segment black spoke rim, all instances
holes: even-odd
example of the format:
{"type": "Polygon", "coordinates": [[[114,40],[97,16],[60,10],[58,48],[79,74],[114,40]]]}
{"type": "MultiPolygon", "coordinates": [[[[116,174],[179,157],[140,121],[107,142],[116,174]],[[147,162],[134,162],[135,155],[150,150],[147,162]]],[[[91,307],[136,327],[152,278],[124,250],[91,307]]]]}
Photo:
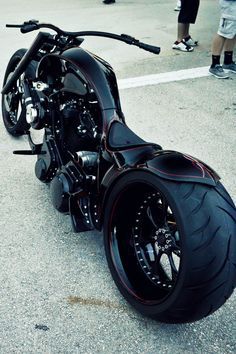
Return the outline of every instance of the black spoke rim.
{"type": "Polygon", "coordinates": [[[175,282],[178,270],[173,258],[173,251],[176,250],[176,243],[173,237],[174,231],[173,224],[171,228],[168,225],[168,205],[164,198],[159,193],[153,193],[148,195],[147,195],[141,204],[135,220],[135,232],[133,236],[134,240],[134,248],[141,267],[150,280],[159,286],[166,288],[172,288],[175,282]],[[148,230],[149,234],[144,234],[145,231],[142,226],[145,222],[145,216],[149,221],[151,220],[154,227],[152,231],[148,230]],[[166,255],[165,263],[169,260],[169,264],[163,264],[164,255],[166,255]],[[153,222],[155,213],[160,216],[155,217],[155,222],[153,222]],[[170,273],[167,272],[167,267],[169,267],[170,273]],[[152,250],[152,255],[150,258],[150,251],[152,250]]]}
{"type": "Polygon", "coordinates": [[[181,257],[181,252],[179,232],[175,217],[169,204],[161,193],[155,190],[149,191],[141,193],[142,197],[136,202],[130,198],[124,212],[125,216],[128,221],[128,225],[124,226],[122,222],[124,215],[119,216],[119,212],[114,218],[112,222],[110,247],[112,252],[113,263],[124,285],[129,292],[143,302],[154,303],[161,301],[172,292],[177,280],[180,271],[181,257]],[[130,215],[128,214],[130,209],[130,215]]]}

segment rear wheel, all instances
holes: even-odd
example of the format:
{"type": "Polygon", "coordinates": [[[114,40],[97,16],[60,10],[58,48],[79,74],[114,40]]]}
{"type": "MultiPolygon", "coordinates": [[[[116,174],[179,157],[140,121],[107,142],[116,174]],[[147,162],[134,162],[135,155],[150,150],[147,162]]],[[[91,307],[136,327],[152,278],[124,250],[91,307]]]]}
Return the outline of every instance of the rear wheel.
{"type": "Polygon", "coordinates": [[[220,183],[216,188],[200,184],[164,181],[148,173],[142,172],[133,172],[118,180],[110,195],[107,203],[104,224],[105,250],[111,273],[119,289],[125,298],[140,312],[157,320],[174,323],[195,321],[205,317],[219,308],[231,294],[236,282],[236,211],[231,199],[220,183]]]}
{"type": "MultiPolygon", "coordinates": [[[[6,128],[9,133],[14,136],[19,136],[24,134],[29,129],[30,125],[26,121],[26,112],[25,105],[23,99],[23,90],[20,77],[11,89],[9,93],[2,95],[2,111],[3,121],[6,128]]],[[[20,49],[12,56],[8,64],[5,75],[3,84],[5,84],[11,77],[20,61],[26,52],[26,49],[20,49]]]]}

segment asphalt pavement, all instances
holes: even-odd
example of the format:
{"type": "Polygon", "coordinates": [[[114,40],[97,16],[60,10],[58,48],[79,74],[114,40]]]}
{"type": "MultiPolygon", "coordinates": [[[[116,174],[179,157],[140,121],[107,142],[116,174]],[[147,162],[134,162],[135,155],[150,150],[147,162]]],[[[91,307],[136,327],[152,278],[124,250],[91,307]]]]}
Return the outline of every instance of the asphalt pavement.
{"type": "MultiPolygon", "coordinates": [[[[48,188],[37,180],[34,174],[35,157],[12,155],[14,149],[28,149],[25,137],[15,139],[8,135],[0,122],[0,266],[0,353],[107,353],[174,354],[186,353],[227,354],[236,353],[236,326],[235,322],[236,302],[235,293],[220,310],[207,318],[195,323],[180,325],[163,324],[144,317],[133,310],[123,299],[114,284],[107,267],[103,246],[102,233],[94,232],[73,234],[69,217],[60,214],[52,207],[48,188]]],[[[13,52],[20,48],[28,47],[34,38],[34,34],[21,35],[17,29],[5,29],[5,23],[19,23],[35,17],[42,22],[49,22],[68,30],[99,30],[130,34],[147,43],[161,46],[162,50],[159,56],[111,40],[99,38],[87,38],[83,46],[110,62],[116,71],[118,80],[208,66],[211,60],[211,41],[217,29],[219,16],[217,1],[202,0],[197,21],[192,28],[192,36],[201,42],[192,54],[176,52],[171,47],[176,38],[177,13],[173,11],[175,0],[119,0],[113,5],[103,5],[101,0],[72,0],[52,2],[47,1],[11,0],[5,2],[1,1],[0,32],[1,55],[0,60],[0,78],[1,82],[8,61],[13,52]]],[[[219,173],[226,188],[235,199],[236,195],[235,177],[236,173],[235,153],[236,145],[236,74],[231,74],[229,80],[218,80],[211,76],[175,81],[175,73],[172,82],[122,89],[120,95],[127,124],[144,139],[156,142],[166,148],[185,152],[201,159],[211,166],[219,173]]]]}

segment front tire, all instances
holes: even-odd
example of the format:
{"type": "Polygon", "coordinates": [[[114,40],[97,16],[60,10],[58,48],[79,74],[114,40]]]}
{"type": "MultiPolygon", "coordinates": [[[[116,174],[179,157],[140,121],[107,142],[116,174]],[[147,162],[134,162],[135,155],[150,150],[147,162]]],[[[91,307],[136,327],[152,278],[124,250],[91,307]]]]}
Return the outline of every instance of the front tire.
{"type": "Polygon", "coordinates": [[[198,320],[209,315],[218,309],[232,293],[236,283],[236,209],[228,194],[220,183],[215,187],[193,183],[165,181],[147,172],[137,171],[129,174],[117,181],[110,194],[106,207],[104,222],[104,236],[106,256],[111,273],[118,288],[128,302],[143,314],[160,321],[172,323],[190,322],[198,320]]]}
{"type": "MultiPolygon", "coordinates": [[[[2,115],[4,124],[6,129],[11,135],[16,136],[20,136],[24,134],[31,127],[26,121],[26,111],[24,102],[23,97],[23,90],[21,86],[21,81],[20,77],[11,89],[9,93],[2,95],[2,115]]],[[[20,49],[14,53],[9,62],[5,74],[3,84],[4,85],[13,74],[17,66],[22,58],[26,53],[26,49],[20,49]]]]}

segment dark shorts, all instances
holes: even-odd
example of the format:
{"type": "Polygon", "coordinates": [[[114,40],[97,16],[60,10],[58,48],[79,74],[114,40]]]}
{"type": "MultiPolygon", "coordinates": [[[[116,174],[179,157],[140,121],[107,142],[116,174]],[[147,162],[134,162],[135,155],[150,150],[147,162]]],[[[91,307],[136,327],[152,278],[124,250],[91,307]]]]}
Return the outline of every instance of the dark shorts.
{"type": "Polygon", "coordinates": [[[181,0],[181,9],[179,13],[178,20],[179,23],[195,23],[198,11],[199,5],[200,0],[181,0]]]}

